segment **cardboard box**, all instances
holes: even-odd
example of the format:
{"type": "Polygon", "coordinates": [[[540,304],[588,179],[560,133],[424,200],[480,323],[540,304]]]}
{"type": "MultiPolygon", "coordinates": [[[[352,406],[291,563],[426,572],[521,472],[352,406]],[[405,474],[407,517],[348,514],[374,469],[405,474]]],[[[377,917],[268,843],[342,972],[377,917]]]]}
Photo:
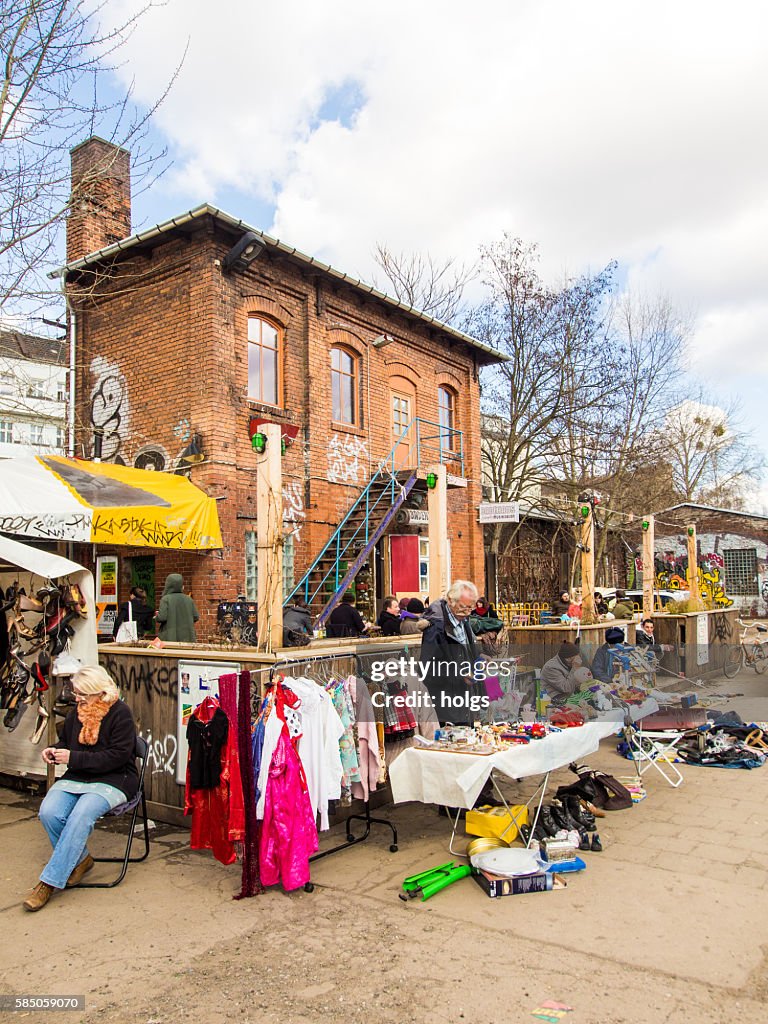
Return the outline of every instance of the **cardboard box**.
{"type": "Polygon", "coordinates": [[[524,805],[514,805],[510,807],[511,815],[503,806],[499,807],[485,806],[472,810],[467,810],[465,829],[467,834],[475,836],[500,838],[510,843],[518,836],[519,826],[529,822],[528,808],[524,805]]]}
{"type": "Polygon", "coordinates": [[[491,899],[509,895],[519,895],[556,889],[565,887],[565,883],[554,874],[542,872],[531,875],[514,878],[504,878],[473,868],[472,875],[475,880],[491,899]]]}

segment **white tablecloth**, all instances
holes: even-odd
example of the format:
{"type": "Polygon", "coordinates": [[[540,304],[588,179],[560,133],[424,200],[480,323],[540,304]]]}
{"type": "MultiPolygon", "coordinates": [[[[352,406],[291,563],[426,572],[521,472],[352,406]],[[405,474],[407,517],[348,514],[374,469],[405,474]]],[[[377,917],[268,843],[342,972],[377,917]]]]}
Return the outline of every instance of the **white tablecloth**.
{"type": "Polygon", "coordinates": [[[602,739],[621,730],[623,726],[623,715],[620,721],[594,721],[577,728],[569,729],[487,756],[434,751],[412,747],[404,751],[390,767],[389,774],[395,803],[413,801],[468,808],[473,806],[486,780],[494,769],[513,779],[543,774],[581,759],[597,750],[602,739]]]}

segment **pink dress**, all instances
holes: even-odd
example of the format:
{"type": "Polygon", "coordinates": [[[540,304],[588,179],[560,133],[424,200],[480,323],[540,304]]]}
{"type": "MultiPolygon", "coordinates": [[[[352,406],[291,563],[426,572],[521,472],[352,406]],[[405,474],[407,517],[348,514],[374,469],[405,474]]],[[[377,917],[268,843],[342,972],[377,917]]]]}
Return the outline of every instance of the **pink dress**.
{"type": "Polygon", "coordinates": [[[301,762],[284,725],[280,734],[270,765],[265,795],[264,816],[261,829],[259,856],[261,882],[267,886],[281,883],[287,892],[305,885],[310,879],[309,859],[318,849],[318,834],[301,762]]]}

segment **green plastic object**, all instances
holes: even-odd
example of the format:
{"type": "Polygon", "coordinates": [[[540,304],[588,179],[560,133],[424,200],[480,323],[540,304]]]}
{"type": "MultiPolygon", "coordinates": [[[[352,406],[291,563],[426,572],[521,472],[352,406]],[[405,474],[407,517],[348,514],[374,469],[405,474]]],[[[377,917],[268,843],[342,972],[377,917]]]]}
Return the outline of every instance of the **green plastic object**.
{"type": "Polygon", "coordinates": [[[460,865],[442,877],[439,877],[429,883],[422,886],[422,902],[428,899],[435,894],[445,888],[457,881],[472,874],[470,865],[460,865]]]}
{"type": "Polygon", "coordinates": [[[403,889],[407,891],[417,888],[420,888],[423,883],[432,876],[443,875],[455,867],[454,862],[448,862],[444,864],[424,871],[406,878],[403,883],[403,889]]]}

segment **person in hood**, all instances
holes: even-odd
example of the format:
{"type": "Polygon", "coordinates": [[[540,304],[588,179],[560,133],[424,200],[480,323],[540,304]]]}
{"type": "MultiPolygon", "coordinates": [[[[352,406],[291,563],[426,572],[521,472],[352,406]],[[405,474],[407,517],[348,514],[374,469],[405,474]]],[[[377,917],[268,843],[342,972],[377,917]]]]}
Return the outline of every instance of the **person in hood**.
{"type": "Polygon", "coordinates": [[[292,602],[284,608],[283,621],[284,646],[303,646],[313,635],[312,621],[309,609],[301,597],[296,597],[292,602]]]}
{"type": "Polygon", "coordinates": [[[479,595],[476,586],[469,581],[457,580],[449,588],[445,597],[432,603],[424,614],[429,624],[423,634],[420,659],[425,674],[424,684],[431,696],[440,723],[468,724],[478,717],[478,708],[472,709],[472,698],[480,696],[481,692],[474,680],[475,667],[481,659],[468,619],[474,610],[479,595]]]}
{"type": "Polygon", "coordinates": [[[187,643],[196,642],[195,622],[199,621],[199,613],[191,597],[183,592],[183,578],[181,574],[173,573],[167,576],[157,615],[160,639],[165,641],[187,643]]]}
{"type": "Polygon", "coordinates": [[[400,615],[401,620],[400,631],[400,635],[418,635],[428,628],[429,622],[424,618],[425,606],[423,602],[419,599],[414,597],[408,600],[407,606],[401,610],[400,615]]]}

